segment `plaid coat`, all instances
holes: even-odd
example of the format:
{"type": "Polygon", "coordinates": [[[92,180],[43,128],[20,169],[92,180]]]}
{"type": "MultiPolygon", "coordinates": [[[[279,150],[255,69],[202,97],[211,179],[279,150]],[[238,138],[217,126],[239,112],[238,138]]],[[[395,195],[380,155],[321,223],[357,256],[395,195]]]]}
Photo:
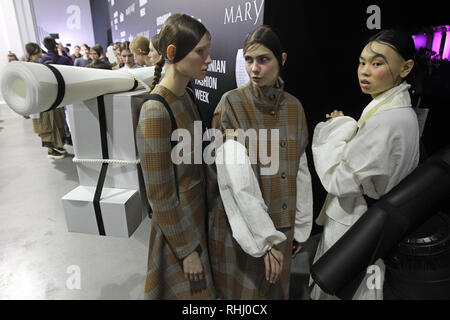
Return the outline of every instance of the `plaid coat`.
{"type": "Polygon", "coordinates": [[[40,118],[36,119],[32,119],[34,131],[36,133],[41,137],[43,147],[56,148],[63,148],[66,136],[64,127],[65,123],[63,112],[61,109],[58,109],[40,113],[40,118]]]}
{"type": "MultiPolygon", "coordinates": [[[[263,258],[255,258],[247,255],[233,238],[232,233],[225,211],[218,197],[211,200],[210,208],[209,245],[214,278],[215,283],[219,297],[226,299],[289,299],[289,286],[290,270],[296,209],[296,180],[300,159],[306,148],[308,137],[306,121],[302,105],[296,98],[283,90],[283,83],[280,78],[276,87],[262,89],[254,87],[250,83],[243,87],[229,92],[224,95],[214,113],[212,127],[220,130],[225,133],[225,129],[279,129],[280,144],[279,153],[279,170],[276,174],[268,176],[262,175],[260,162],[251,166],[258,180],[260,188],[270,216],[276,228],[287,236],[287,240],[275,248],[284,253],[284,265],[280,280],[277,284],[268,288],[264,288],[267,284],[264,279],[264,265],[263,258]]],[[[270,140],[266,149],[270,150],[270,140]]]]}
{"type": "MultiPolygon", "coordinates": [[[[146,280],[145,291],[150,299],[214,299],[214,291],[212,285],[212,278],[206,241],[206,212],[204,187],[205,183],[205,176],[202,165],[186,164],[177,165],[177,182],[175,176],[173,164],[171,157],[171,145],[170,140],[172,131],[170,118],[168,112],[160,102],[150,100],[143,105],[136,133],[136,139],[148,198],[153,211],[153,216],[151,226],[147,276],[146,280]],[[199,293],[191,294],[194,284],[198,289],[198,283],[190,283],[184,277],[182,260],[195,250],[199,251],[206,278],[201,285],[206,288],[199,293]],[[179,189],[179,199],[177,195],[177,184],[179,189]]],[[[177,97],[167,89],[160,85],[151,92],[161,95],[168,103],[173,113],[179,129],[187,129],[194,137],[194,121],[198,120],[199,116],[187,92],[181,99],[177,97]]]]}

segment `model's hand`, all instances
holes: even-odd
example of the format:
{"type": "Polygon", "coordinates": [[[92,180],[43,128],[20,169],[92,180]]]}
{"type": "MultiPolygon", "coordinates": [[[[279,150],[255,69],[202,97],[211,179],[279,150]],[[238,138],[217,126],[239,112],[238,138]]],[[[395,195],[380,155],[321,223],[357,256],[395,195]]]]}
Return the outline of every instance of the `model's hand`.
{"type": "Polygon", "coordinates": [[[203,267],[201,262],[200,257],[197,251],[194,251],[183,260],[183,268],[186,279],[190,281],[198,281],[203,280],[204,276],[204,274],[203,267]]]}
{"type": "Polygon", "coordinates": [[[275,284],[279,279],[283,266],[283,253],[273,248],[264,256],[266,279],[266,280],[270,282],[271,284],[275,284]]]}
{"type": "Polygon", "coordinates": [[[342,111],[334,110],[332,113],[328,114],[326,114],[326,118],[329,119],[335,118],[337,117],[344,116],[344,113],[342,111]]]}
{"type": "Polygon", "coordinates": [[[294,258],[302,249],[302,245],[295,240],[294,241],[293,243],[293,247],[292,254],[294,258]]]}

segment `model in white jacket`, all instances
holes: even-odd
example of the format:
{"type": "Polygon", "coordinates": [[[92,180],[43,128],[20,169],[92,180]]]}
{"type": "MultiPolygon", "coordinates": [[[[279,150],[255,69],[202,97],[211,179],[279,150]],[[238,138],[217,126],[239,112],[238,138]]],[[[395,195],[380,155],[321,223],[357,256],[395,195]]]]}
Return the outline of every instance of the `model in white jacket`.
{"type": "MultiPolygon", "coordinates": [[[[318,124],[314,132],[312,146],[315,168],[324,188],[328,193],[325,203],[316,222],[324,228],[314,261],[318,260],[368,209],[363,194],[376,200],[390,191],[417,167],[419,160],[419,128],[416,114],[412,108],[408,90],[410,86],[403,80],[410,72],[414,64],[412,59],[403,58],[398,52],[393,44],[389,44],[379,40],[375,40],[368,43],[361,54],[358,74],[362,91],[371,95],[373,99],[364,110],[358,122],[336,110],[329,116],[330,120],[318,124]]],[[[383,299],[382,286],[384,279],[384,262],[380,259],[374,263],[378,266],[377,281],[373,282],[373,273],[369,272],[352,299],[383,299]]],[[[311,293],[311,299],[337,299],[325,293],[315,284],[311,293]]],[[[376,270],[373,267],[367,270],[376,270]]]]}

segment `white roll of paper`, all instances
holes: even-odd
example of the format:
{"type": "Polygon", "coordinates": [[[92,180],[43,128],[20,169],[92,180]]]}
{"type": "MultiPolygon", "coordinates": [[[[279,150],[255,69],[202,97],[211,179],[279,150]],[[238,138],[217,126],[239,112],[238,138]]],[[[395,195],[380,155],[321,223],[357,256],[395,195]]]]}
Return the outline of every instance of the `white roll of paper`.
{"type": "MultiPolygon", "coordinates": [[[[23,62],[10,62],[3,70],[1,78],[1,91],[5,101],[11,109],[21,115],[27,116],[31,114],[47,111],[55,103],[58,93],[58,80],[50,68],[42,64],[23,62]]],[[[94,98],[102,95],[130,91],[134,88],[135,90],[148,89],[153,80],[154,67],[150,67],[127,70],[107,70],[57,65],[51,65],[60,72],[65,83],[65,94],[58,107],[94,98]],[[138,81],[138,85],[135,89],[135,81],[138,81]]]]}

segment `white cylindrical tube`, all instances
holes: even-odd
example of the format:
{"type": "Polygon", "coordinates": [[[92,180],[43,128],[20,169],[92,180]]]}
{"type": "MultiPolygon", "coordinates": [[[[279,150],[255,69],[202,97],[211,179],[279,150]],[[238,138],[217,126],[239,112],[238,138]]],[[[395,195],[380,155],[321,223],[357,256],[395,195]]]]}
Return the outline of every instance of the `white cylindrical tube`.
{"type": "MultiPolygon", "coordinates": [[[[47,111],[55,102],[58,94],[58,82],[54,73],[46,66],[41,64],[24,62],[10,62],[3,70],[1,78],[1,91],[4,99],[10,108],[19,114],[25,115],[47,111]]],[[[130,91],[135,87],[135,81],[138,80],[138,86],[134,89],[136,90],[145,88],[143,84],[149,85],[153,82],[154,67],[143,68],[127,70],[107,70],[57,65],[53,65],[61,74],[65,83],[65,93],[64,97],[57,107],[63,106],[90,99],[107,94],[130,91]]]]}

